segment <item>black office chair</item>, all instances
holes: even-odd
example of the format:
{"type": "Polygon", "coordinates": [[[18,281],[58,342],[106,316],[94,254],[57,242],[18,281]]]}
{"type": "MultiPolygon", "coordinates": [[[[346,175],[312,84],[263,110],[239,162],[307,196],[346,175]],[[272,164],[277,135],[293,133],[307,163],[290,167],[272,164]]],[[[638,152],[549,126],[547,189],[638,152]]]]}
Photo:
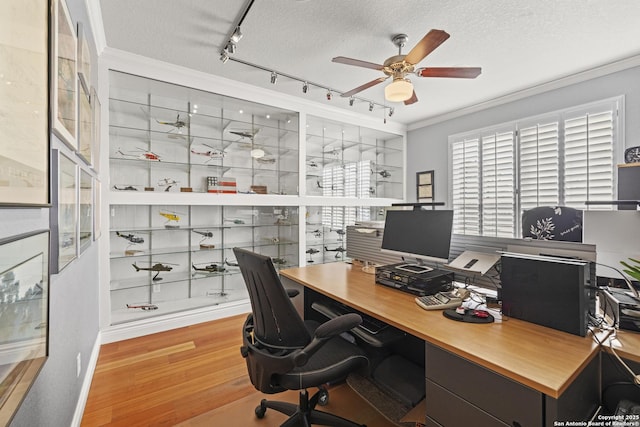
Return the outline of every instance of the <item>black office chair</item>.
{"type": "Polygon", "coordinates": [[[335,415],[316,410],[316,404],[327,402],[328,396],[324,384],[344,380],[348,374],[367,365],[368,361],[361,349],[340,337],[341,333],[348,331],[360,324],[362,320],[360,316],[354,313],[339,316],[320,325],[316,322],[303,321],[290,300],[290,296],[281,283],[272,262],[271,258],[238,248],[233,249],[249,293],[252,310],[244,324],[242,354],[246,361],[250,379],[255,388],[264,393],[273,394],[288,390],[300,390],[299,404],[262,400],[255,410],[257,418],[263,418],[268,407],[290,416],[280,427],[305,426],[316,424],[343,427],[360,427],[360,425],[335,415]],[[319,387],[319,391],[309,398],[306,388],[319,387]]]}
{"type": "Polygon", "coordinates": [[[583,211],[575,208],[560,206],[541,206],[526,210],[522,213],[522,228],[523,238],[530,238],[538,240],[554,240],[576,242],[582,242],[583,220],[583,211]]]}

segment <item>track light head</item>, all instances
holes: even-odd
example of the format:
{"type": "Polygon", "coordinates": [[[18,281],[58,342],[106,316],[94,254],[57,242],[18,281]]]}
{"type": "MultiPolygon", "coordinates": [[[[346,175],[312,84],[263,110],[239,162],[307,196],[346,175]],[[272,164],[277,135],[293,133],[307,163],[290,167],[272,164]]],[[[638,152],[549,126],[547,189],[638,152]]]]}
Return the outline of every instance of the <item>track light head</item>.
{"type": "Polygon", "coordinates": [[[355,99],[354,98],[352,95],[349,99],[349,106],[353,106],[354,104],[355,99]]]}
{"type": "Polygon", "coordinates": [[[305,80],[305,82],[303,82],[302,90],[305,95],[308,91],[308,84],[305,80]]]}
{"type": "Polygon", "coordinates": [[[389,110],[388,116],[391,117],[394,113],[394,109],[392,106],[389,110]]]}
{"type": "Polygon", "coordinates": [[[276,72],[272,70],[270,80],[271,84],[276,84],[278,76],[276,72]]]}
{"type": "Polygon", "coordinates": [[[373,102],[370,102],[369,105],[369,110],[370,112],[373,111],[374,106],[373,102]]]}
{"type": "Polygon", "coordinates": [[[229,54],[235,54],[237,49],[236,48],[236,44],[232,41],[230,41],[225,48],[225,51],[229,54]]]}
{"type": "Polygon", "coordinates": [[[332,96],[331,92],[329,89],[326,94],[326,96],[327,100],[331,100],[332,96]]]}
{"type": "Polygon", "coordinates": [[[224,63],[226,63],[229,59],[229,58],[228,54],[226,50],[223,50],[220,55],[220,59],[224,65],[224,63]]]}
{"type": "Polygon", "coordinates": [[[231,43],[235,43],[239,42],[243,35],[241,31],[240,26],[237,26],[230,38],[231,43]]]}

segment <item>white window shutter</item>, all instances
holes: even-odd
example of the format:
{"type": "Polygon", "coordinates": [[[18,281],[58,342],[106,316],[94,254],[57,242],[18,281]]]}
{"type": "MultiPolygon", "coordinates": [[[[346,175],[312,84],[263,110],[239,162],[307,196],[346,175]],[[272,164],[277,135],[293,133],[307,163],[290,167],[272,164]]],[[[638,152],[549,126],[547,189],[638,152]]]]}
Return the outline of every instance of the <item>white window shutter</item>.
{"type": "Polygon", "coordinates": [[[482,236],[512,237],[514,233],[515,190],[514,167],[514,131],[508,131],[482,136],[482,220],[482,236]]]}
{"type": "Polygon", "coordinates": [[[453,224],[453,232],[459,234],[480,235],[480,209],[479,200],[480,194],[479,143],[479,138],[474,139],[465,139],[452,142],[452,195],[454,215],[453,224]]]}

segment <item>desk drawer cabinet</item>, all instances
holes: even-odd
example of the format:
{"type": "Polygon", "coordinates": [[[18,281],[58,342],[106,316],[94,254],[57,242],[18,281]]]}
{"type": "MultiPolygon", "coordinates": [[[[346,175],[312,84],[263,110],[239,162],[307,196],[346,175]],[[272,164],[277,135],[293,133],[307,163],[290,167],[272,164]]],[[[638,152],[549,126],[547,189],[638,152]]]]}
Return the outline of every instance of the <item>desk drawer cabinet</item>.
{"type": "Polygon", "coordinates": [[[454,426],[460,414],[474,414],[472,425],[485,426],[524,426],[529,427],[542,426],[544,409],[543,404],[544,398],[543,394],[517,383],[478,365],[435,346],[426,344],[426,362],[425,366],[427,381],[426,390],[427,416],[446,426],[454,426]],[[452,402],[449,406],[454,409],[450,411],[444,409],[446,398],[452,402]],[[448,412],[451,418],[443,419],[448,412]]]}

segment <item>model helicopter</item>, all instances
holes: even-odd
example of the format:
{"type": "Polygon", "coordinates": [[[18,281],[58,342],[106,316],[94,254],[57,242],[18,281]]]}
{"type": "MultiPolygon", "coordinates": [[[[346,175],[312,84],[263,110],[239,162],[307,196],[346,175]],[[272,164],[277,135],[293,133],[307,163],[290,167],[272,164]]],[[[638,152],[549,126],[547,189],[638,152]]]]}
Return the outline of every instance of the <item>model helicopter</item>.
{"type": "Polygon", "coordinates": [[[342,229],[337,229],[339,230],[335,230],[339,237],[338,236],[338,240],[342,240],[344,235],[347,233],[342,229]]]}
{"type": "Polygon", "coordinates": [[[314,261],[312,257],[313,254],[319,253],[319,250],[314,248],[310,248],[306,250],[306,253],[309,254],[309,260],[306,261],[309,263],[313,263],[314,261]]]}
{"type": "Polygon", "coordinates": [[[126,304],[127,308],[132,309],[140,309],[148,311],[153,310],[157,310],[158,306],[154,304],[126,304]]]}
{"type": "Polygon", "coordinates": [[[116,153],[126,158],[141,160],[154,161],[162,161],[159,155],[151,151],[142,149],[143,148],[136,147],[137,153],[127,153],[123,152],[119,147],[116,153]]]}
{"type": "Polygon", "coordinates": [[[215,244],[209,243],[205,243],[206,240],[209,239],[213,238],[213,232],[208,230],[204,231],[194,229],[192,231],[203,236],[201,240],[200,241],[199,245],[201,249],[211,249],[215,248],[215,244]]]}
{"type": "Polygon", "coordinates": [[[131,265],[135,268],[136,272],[143,271],[151,271],[156,272],[152,279],[154,281],[158,281],[163,279],[159,277],[160,272],[167,272],[172,270],[174,268],[170,266],[177,264],[163,263],[156,263],[149,267],[139,267],[135,262],[131,265]]]}
{"type": "Polygon", "coordinates": [[[116,230],[116,235],[123,238],[127,240],[132,244],[140,244],[144,243],[144,239],[141,237],[130,233],[128,234],[124,234],[117,231],[116,230]]]}
{"type": "Polygon", "coordinates": [[[309,161],[307,164],[308,167],[311,168],[318,168],[318,166],[317,162],[313,161],[309,161]]]}
{"type": "Polygon", "coordinates": [[[230,222],[234,224],[239,225],[245,224],[245,221],[241,219],[227,219],[223,220],[226,222],[230,222]]]}
{"type": "Polygon", "coordinates": [[[239,264],[235,261],[228,261],[226,257],[224,261],[224,262],[227,266],[238,267],[239,267],[239,264]]]}
{"type": "Polygon", "coordinates": [[[116,185],[115,185],[112,187],[116,190],[121,191],[138,191],[138,189],[131,185],[128,185],[123,187],[119,187],[116,185]]]}
{"type": "Polygon", "coordinates": [[[273,263],[277,265],[284,265],[287,263],[286,259],[278,257],[273,257],[272,260],[273,263]]]}
{"type": "Polygon", "coordinates": [[[174,122],[166,121],[156,120],[157,123],[164,125],[172,126],[173,128],[168,131],[167,134],[170,138],[186,138],[183,132],[183,128],[188,127],[189,123],[186,121],[181,119],[179,113],[178,113],[174,122]]]}
{"type": "Polygon", "coordinates": [[[339,248],[332,249],[328,249],[327,245],[326,247],[325,245],[324,250],[330,252],[336,252],[335,258],[338,258],[342,255],[340,254],[346,252],[346,248],[345,250],[342,246],[337,247],[339,248]]]}
{"type": "Polygon", "coordinates": [[[193,148],[190,150],[192,154],[207,157],[209,158],[204,162],[207,163],[214,159],[223,159],[226,154],[225,150],[220,150],[203,143],[202,145],[211,149],[200,151],[193,148]]]}
{"type": "Polygon", "coordinates": [[[322,233],[320,229],[314,229],[316,230],[308,231],[306,232],[312,234],[313,234],[314,237],[318,238],[322,237],[322,233]]]}
{"type": "Polygon", "coordinates": [[[167,219],[167,221],[165,224],[165,228],[179,228],[179,224],[176,224],[180,221],[180,217],[177,213],[173,212],[165,211],[160,211],[159,214],[167,219]]]}
{"type": "Polygon", "coordinates": [[[391,177],[391,173],[389,171],[385,170],[380,170],[382,171],[376,172],[383,178],[387,178],[391,177]]]}
{"type": "Polygon", "coordinates": [[[222,264],[211,263],[206,265],[202,267],[198,267],[194,264],[192,262],[192,267],[194,271],[194,274],[199,273],[209,274],[210,273],[221,273],[227,270],[226,269],[222,264]]]}
{"type": "Polygon", "coordinates": [[[164,191],[169,191],[171,187],[172,187],[177,184],[178,184],[178,181],[174,179],[170,178],[163,178],[158,181],[158,186],[161,187],[166,187],[164,191]]]}

